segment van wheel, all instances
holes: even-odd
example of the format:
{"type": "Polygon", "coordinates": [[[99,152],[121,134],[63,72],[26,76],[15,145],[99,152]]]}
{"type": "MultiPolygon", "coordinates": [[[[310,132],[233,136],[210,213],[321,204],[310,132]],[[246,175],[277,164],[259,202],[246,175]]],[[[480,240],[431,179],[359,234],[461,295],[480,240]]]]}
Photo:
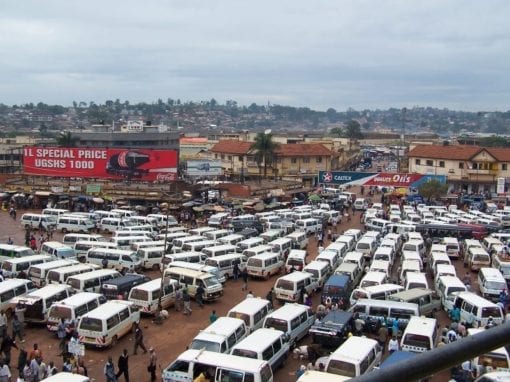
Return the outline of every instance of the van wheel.
{"type": "Polygon", "coordinates": [[[118,337],[116,336],[115,335],[112,339],[110,346],[110,347],[114,347],[117,343],[118,341],[118,337]]]}

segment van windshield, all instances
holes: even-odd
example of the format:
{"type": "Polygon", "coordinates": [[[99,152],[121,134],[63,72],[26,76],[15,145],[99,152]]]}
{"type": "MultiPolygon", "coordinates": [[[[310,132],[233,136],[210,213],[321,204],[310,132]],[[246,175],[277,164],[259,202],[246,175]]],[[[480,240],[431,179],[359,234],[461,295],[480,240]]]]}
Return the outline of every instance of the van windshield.
{"type": "Polygon", "coordinates": [[[410,333],[405,336],[403,343],[405,345],[412,346],[428,350],[430,350],[430,340],[427,336],[415,334],[410,334],[410,333]]]}
{"type": "Polygon", "coordinates": [[[498,318],[502,317],[501,311],[500,311],[499,307],[495,306],[493,307],[486,307],[482,308],[482,318],[487,318],[492,316],[493,317],[498,318]]]}
{"type": "Polygon", "coordinates": [[[370,248],[369,244],[365,243],[358,243],[356,247],[356,249],[360,250],[369,249],[370,249],[370,248]]]}
{"type": "Polygon", "coordinates": [[[242,319],[248,327],[250,324],[250,317],[248,314],[239,312],[230,312],[228,315],[228,317],[242,319]]]}
{"type": "Polygon", "coordinates": [[[148,291],[139,289],[133,289],[131,290],[130,299],[132,299],[146,301],[148,301],[148,291]]]}
{"type": "Polygon", "coordinates": [[[294,289],[294,284],[292,281],[281,279],[280,279],[277,281],[276,288],[293,291],[294,289]]]}
{"type": "Polygon", "coordinates": [[[52,306],[48,314],[49,317],[61,319],[61,318],[66,319],[72,319],[72,310],[70,307],[58,306],[52,306]]]}
{"type": "Polygon", "coordinates": [[[319,278],[319,271],[315,269],[306,269],[306,272],[311,273],[315,278],[319,278]]]}
{"type": "Polygon", "coordinates": [[[287,261],[287,265],[292,266],[299,266],[303,265],[303,260],[295,258],[289,258],[287,261]]]}
{"type": "Polygon", "coordinates": [[[257,354],[256,352],[244,349],[234,349],[232,353],[232,355],[234,355],[248,358],[257,359],[257,354]]]}
{"type": "Polygon", "coordinates": [[[199,350],[203,349],[207,351],[210,351],[219,353],[220,351],[220,345],[221,344],[208,341],[198,339],[194,339],[191,344],[190,348],[192,349],[199,350]]]}
{"type": "Polygon", "coordinates": [[[270,317],[268,317],[265,322],[264,325],[265,328],[271,328],[285,332],[287,332],[288,328],[287,327],[287,321],[281,319],[270,317]]]}
{"type": "Polygon", "coordinates": [[[100,332],[102,332],[102,322],[100,319],[88,317],[82,317],[82,318],[79,325],[79,329],[84,330],[100,332]]]}
{"type": "Polygon", "coordinates": [[[344,376],[349,377],[356,377],[356,368],[354,364],[352,363],[347,362],[338,360],[330,359],[328,367],[326,371],[326,372],[330,373],[344,376]]]}
{"type": "Polygon", "coordinates": [[[206,287],[216,286],[220,283],[219,282],[216,276],[213,276],[205,278],[204,277],[203,281],[206,287]]]}
{"type": "Polygon", "coordinates": [[[334,285],[325,285],[324,288],[323,293],[326,294],[337,295],[341,294],[344,290],[342,287],[334,285]]]}
{"type": "Polygon", "coordinates": [[[484,254],[478,254],[473,256],[473,261],[485,262],[489,262],[490,260],[489,256],[484,254]]]}

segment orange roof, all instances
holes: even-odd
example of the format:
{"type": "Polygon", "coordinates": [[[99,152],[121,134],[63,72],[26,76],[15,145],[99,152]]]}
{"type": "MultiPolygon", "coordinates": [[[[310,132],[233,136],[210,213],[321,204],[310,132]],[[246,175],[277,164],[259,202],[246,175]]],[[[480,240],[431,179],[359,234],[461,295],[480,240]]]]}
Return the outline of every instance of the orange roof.
{"type": "Polygon", "coordinates": [[[486,151],[500,162],[510,162],[510,148],[485,148],[486,151]]]}
{"type": "Polygon", "coordinates": [[[250,149],[254,142],[241,141],[237,140],[221,140],[213,146],[209,151],[217,153],[233,154],[240,155],[247,154],[250,150],[250,149]]]}
{"type": "Polygon", "coordinates": [[[181,137],[180,140],[180,144],[185,144],[202,143],[206,143],[208,142],[208,138],[206,137],[181,137]]]}
{"type": "Polygon", "coordinates": [[[297,157],[304,156],[332,156],[332,151],[327,148],[322,144],[316,143],[306,143],[304,144],[281,144],[277,146],[276,152],[278,156],[293,156],[297,157]]]}
{"type": "Polygon", "coordinates": [[[462,160],[469,160],[483,149],[477,146],[463,145],[418,145],[408,153],[408,157],[439,159],[462,160]]]}

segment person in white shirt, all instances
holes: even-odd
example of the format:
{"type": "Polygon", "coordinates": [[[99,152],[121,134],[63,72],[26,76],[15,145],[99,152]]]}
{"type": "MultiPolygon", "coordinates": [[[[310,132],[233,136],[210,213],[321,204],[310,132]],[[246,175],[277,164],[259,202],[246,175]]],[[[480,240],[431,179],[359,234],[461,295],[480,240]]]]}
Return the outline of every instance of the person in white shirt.
{"type": "Polygon", "coordinates": [[[388,345],[388,350],[390,354],[394,352],[399,350],[399,345],[398,340],[396,336],[394,336],[389,340],[388,345]]]}
{"type": "Polygon", "coordinates": [[[9,367],[1,357],[0,360],[0,382],[10,382],[11,380],[11,373],[9,367]]]}

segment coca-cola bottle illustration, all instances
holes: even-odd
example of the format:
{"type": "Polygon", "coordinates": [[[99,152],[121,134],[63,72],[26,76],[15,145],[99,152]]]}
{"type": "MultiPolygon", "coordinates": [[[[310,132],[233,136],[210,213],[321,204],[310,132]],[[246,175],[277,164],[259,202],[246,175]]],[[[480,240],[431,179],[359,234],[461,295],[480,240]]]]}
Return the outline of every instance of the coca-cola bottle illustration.
{"type": "Polygon", "coordinates": [[[124,177],[129,179],[134,178],[139,178],[148,173],[148,169],[140,169],[139,167],[146,163],[150,162],[150,156],[146,154],[135,151],[123,151],[110,157],[107,163],[106,168],[107,173],[124,177]]]}

